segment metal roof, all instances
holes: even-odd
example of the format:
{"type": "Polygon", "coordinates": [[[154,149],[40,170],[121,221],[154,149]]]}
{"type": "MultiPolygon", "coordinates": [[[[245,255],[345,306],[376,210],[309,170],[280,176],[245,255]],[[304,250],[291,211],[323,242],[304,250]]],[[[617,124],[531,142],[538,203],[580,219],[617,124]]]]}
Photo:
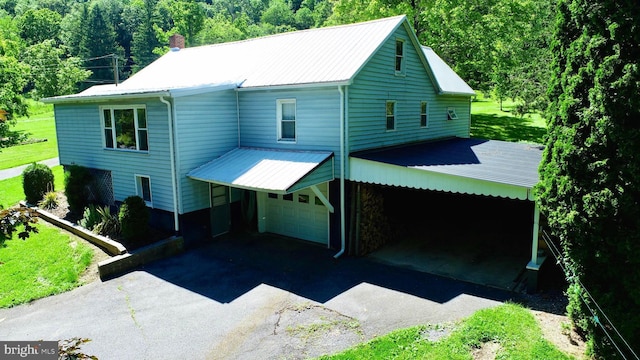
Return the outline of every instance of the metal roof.
{"type": "MultiPolygon", "coordinates": [[[[430,173],[443,174],[461,178],[505,185],[525,189],[524,198],[531,198],[530,190],[539,180],[538,167],[542,157],[543,146],[535,144],[517,143],[494,140],[454,138],[440,141],[428,142],[406,146],[351,154],[352,158],[367,160],[424,172],[423,178],[413,177],[411,181],[416,183],[406,182],[394,184],[394,180],[388,182],[389,185],[407,186],[419,188],[430,188],[418,182],[425,182],[430,173]]],[[[367,173],[357,175],[358,180],[367,181],[367,173]]],[[[439,183],[437,190],[454,191],[439,183]]],[[[477,189],[457,192],[484,193],[477,189]]],[[[374,176],[372,168],[369,168],[370,175],[374,176]]]]}
{"type": "Polygon", "coordinates": [[[423,52],[432,71],[441,94],[470,95],[475,95],[474,90],[454,71],[429,47],[423,46],[422,47],[423,52]]]}
{"type": "Polygon", "coordinates": [[[169,52],[131,77],[115,88],[100,88],[87,94],[76,94],[47,99],[51,102],[82,98],[86,95],[95,96],[102,94],[111,95],[118,92],[124,94],[144,93],[199,88],[203,89],[222,84],[233,84],[238,87],[244,88],[348,82],[392,32],[407,20],[404,15],[367,22],[284,33],[240,41],[173,50],[169,52]]]}
{"type": "MultiPolygon", "coordinates": [[[[81,93],[44,99],[45,102],[90,101],[94,98],[122,96],[179,96],[199,91],[206,92],[234,88],[247,89],[280,86],[321,85],[348,85],[360,70],[383,43],[401,26],[405,26],[408,33],[413,34],[406,17],[402,15],[388,18],[353,24],[297,31],[239,41],[174,50],[169,52],[117,86],[98,86],[81,93]]],[[[434,76],[442,93],[473,95],[473,91],[430,49],[423,51],[425,55],[424,64],[434,76]]],[[[411,40],[419,48],[418,41],[414,34],[411,40]]]]}
{"type": "MultiPolygon", "coordinates": [[[[280,193],[286,193],[298,182],[333,156],[333,152],[307,151],[291,151],[257,148],[237,148],[189,172],[187,176],[193,179],[241,188],[280,193]]],[[[332,179],[320,179],[320,183],[332,179]]]]}

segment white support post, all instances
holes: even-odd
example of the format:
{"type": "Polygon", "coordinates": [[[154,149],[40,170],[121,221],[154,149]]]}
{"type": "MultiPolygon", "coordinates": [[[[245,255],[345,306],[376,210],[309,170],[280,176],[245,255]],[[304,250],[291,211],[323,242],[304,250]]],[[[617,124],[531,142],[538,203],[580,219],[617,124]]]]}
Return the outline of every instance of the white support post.
{"type": "Polygon", "coordinates": [[[539,228],[539,220],[540,214],[538,206],[534,203],[533,233],[532,240],[531,256],[531,260],[527,266],[527,269],[532,270],[539,270],[540,266],[544,260],[544,257],[538,257],[538,250],[539,246],[538,242],[539,228]]]}
{"type": "Polygon", "coordinates": [[[257,204],[257,209],[258,231],[263,234],[266,230],[266,206],[267,192],[256,192],[257,204]]]}

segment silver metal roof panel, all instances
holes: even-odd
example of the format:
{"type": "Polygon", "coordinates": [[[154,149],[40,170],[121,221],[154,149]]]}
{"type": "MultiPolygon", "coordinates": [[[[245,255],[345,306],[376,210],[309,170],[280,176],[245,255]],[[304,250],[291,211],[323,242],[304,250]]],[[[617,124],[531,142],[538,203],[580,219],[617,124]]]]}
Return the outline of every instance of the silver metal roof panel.
{"type": "Polygon", "coordinates": [[[290,151],[256,148],[237,148],[189,172],[187,176],[193,179],[210,182],[241,188],[281,193],[285,193],[304,177],[318,167],[332,156],[333,152],[305,151],[290,151]]]}

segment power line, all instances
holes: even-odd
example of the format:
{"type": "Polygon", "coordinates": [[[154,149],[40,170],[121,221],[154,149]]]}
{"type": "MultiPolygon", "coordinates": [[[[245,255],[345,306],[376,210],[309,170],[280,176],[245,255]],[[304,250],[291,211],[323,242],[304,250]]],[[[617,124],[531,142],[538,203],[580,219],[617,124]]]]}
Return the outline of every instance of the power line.
{"type": "MultiPolygon", "coordinates": [[[[622,341],[625,346],[631,353],[635,359],[640,360],[640,359],[633,349],[612,322],[594,298],[576,275],[572,273],[572,275],[577,283],[588,297],[595,305],[597,309],[604,317],[607,323],[612,327],[616,334],[622,341]]],[[[550,235],[543,229],[542,232],[543,238],[549,247],[558,264],[566,275],[570,273],[569,272],[563,263],[562,253],[557,245],[552,240],[550,235]]],[[[624,360],[626,357],[618,345],[613,339],[611,335],[599,318],[596,312],[581,294],[581,298],[587,308],[591,313],[595,322],[598,324],[617,351],[621,355],[624,360]]]]}

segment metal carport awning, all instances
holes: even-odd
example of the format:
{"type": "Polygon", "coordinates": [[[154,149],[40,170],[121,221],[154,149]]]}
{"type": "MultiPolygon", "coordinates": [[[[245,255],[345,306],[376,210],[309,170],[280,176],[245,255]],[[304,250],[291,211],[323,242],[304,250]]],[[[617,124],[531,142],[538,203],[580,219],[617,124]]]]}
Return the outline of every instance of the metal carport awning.
{"type": "Polygon", "coordinates": [[[543,146],[535,144],[515,143],[502,141],[464,138],[453,138],[444,140],[419,143],[405,146],[367,151],[351,154],[349,164],[349,179],[353,181],[385,185],[468,194],[492,196],[532,201],[534,205],[533,232],[531,251],[531,260],[527,266],[528,270],[537,271],[545,259],[537,255],[538,247],[539,211],[532,190],[539,180],[538,171],[539,164],[542,158],[543,146]]]}
{"type": "Polygon", "coordinates": [[[354,181],[429,190],[444,191],[458,193],[494,196],[507,198],[534,201],[532,189],[539,179],[537,170],[541,160],[543,148],[541,145],[490,140],[462,138],[454,138],[445,140],[420,143],[406,146],[355,153],[350,156],[349,178],[354,181]]]}
{"type": "Polygon", "coordinates": [[[241,147],[234,149],[211,161],[189,172],[187,176],[192,179],[244,189],[282,194],[287,194],[304,188],[311,187],[334,179],[333,153],[320,151],[296,151],[260,148],[241,147]]]}

